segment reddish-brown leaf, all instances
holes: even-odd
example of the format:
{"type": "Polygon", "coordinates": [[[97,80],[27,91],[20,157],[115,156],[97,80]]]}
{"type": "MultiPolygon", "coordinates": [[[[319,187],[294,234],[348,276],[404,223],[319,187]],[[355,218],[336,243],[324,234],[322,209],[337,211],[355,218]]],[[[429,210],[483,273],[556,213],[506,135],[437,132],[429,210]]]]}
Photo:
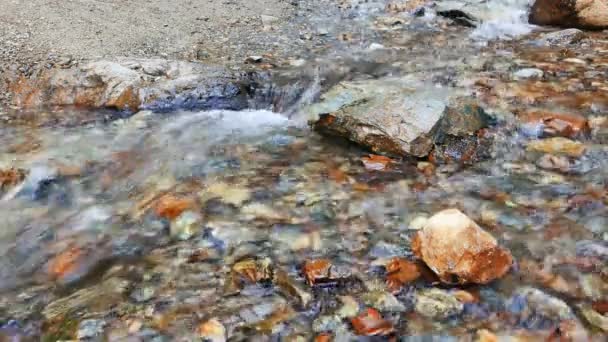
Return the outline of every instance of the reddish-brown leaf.
{"type": "Polygon", "coordinates": [[[372,308],[368,308],[367,310],[355,317],[351,319],[351,323],[357,335],[364,336],[385,336],[394,333],[394,328],[391,322],[383,319],[379,312],[372,308]]]}

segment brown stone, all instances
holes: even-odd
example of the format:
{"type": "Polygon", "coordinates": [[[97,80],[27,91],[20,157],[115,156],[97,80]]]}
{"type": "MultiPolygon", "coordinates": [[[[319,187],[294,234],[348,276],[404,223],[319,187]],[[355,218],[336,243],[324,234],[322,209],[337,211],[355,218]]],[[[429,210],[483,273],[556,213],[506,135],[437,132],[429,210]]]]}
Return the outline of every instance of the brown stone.
{"type": "Polygon", "coordinates": [[[531,10],[529,18],[530,23],[540,25],[546,25],[575,28],[602,29],[608,27],[608,3],[604,0],[536,0],[531,10]]]}
{"type": "Polygon", "coordinates": [[[241,76],[220,68],[197,63],[159,59],[118,59],[110,61],[95,61],[83,63],[77,67],[43,69],[30,77],[8,73],[2,75],[6,82],[14,106],[25,109],[34,109],[46,106],[73,106],[85,108],[103,108],[134,111],[145,108],[168,108],[184,106],[191,108],[219,108],[241,109],[247,107],[247,95],[239,90],[245,79],[241,76]]]}
{"type": "Polygon", "coordinates": [[[469,283],[486,284],[505,275],[509,270],[513,261],[511,253],[507,250],[498,246],[496,239],[481,228],[473,221],[457,209],[449,209],[440,212],[431,217],[421,231],[417,233],[412,242],[414,253],[425,262],[427,266],[437,274],[442,282],[452,284],[456,283],[463,284],[469,283]]]}
{"type": "Polygon", "coordinates": [[[606,315],[608,312],[608,300],[601,300],[593,303],[592,306],[594,310],[603,315],[606,315]]]}
{"type": "Polygon", "coordinates": [[[403,286],[418,279],[421,275],[418,264],[417,264],[406,259],[396,257],[387,262],[386,269],[387,275],[386,280],[388,289],[392,292],[399,292],[403,286]]]}
{"type": "Polygon", "coordinates": [[[367,170],[376,171],[384,170],[388,168],[391,163],[392,165],[393,160],[387,157],[379,155],[370,154],[366,157],[362,157],[361,160],[364,166],[367,170]]]}
{"type": "Polygon", "coordinates": [[[561,155],[564,155],[572,157],[580,157],[586,152],[586,148],[584,144],[580,142],[561,137],[553,137],[553,138],[531,141],[527,146],[528,151],[561,155]]]}
{"type": "Polygon", "coordinates": [[[48,270],[51,278],[55,279],[63,277],[67,274],[73,272],[77,267],[79,262],[81,262],[84,254],[82,249],[75,247],[71,247],[66,250],[60,253],[52,259],[50,260],[48,270]]]}
{"type": "Polygon", "coordinates": [[[317,282],[321,280],[325,280],[330,278],[330,270],[332,266],[331,262],[327,259],[317,259],[315,260],[310,260],[306,261],[303,267],[303,272],[308,284],[312,286],[317,282]]]}
{"type": "Polygon", "coordinates": [[[588,122],[586,118],[580,115],[574,114],[543,111],[532,111],[520,115],[520,119],[527,124],[537,124],[542,126],[543,131],[546,135],[567,137],[571,138],[581,134],[588,133],[590,130],[588,122]]]}
{"type": "Polygon", "coordinates": [[[447,93],[428,89],[414,91],[411,85],[398,78],[349,82],[342,82],[336,85],[323,94],[320,101],[302,110],[311,118],[310,123],[314,129],[322,134],[341,137],[363,146],[378,154],[426,156],[432,148],[433,142],[430,136],[433,129],[443,117],[447,103],[447,93]]]}
{"type": "Polygon", "coordinates": [[[314,342],[331,342],[333,337],[331,334],[327,333],[321,333],[315,337],[314,342]]]}
{"type": "Polygon", "coordinates": [[[0,169],[0,194],[5,192],[14,187],[23,181],[27,175],[27,171],[20,169],[12,168],[10,169],[0,169]]]}
{"type": "Polygon", "coordinates": [[[351,323],[356,334],[360,336],[385,336],[394,333],[394,328],[391,322],[384,319],[382,317],[378,311],[372,308],[369,308],[359,315],[351,319],[351,323]]]}
{"type": "Polygon", "coordinates": [[[195,203],[192,199],[188,198],[177,197],[173,195],[165,195],[159,199],[156,205],[155,210],[156,215],[160,217],[169,219],[171,220],[176,218],[180,215],[185,211],[194,207],[195,203]]]}
{"type": "Polygon", "coordinates": [[[216,319],[212,319],[203,323],[202,323],[197,327],[196,331],[199,336],[206,339],[213,341],[221,341],[226,339],[226,330],[224,326],[221,322],[216,319]]]}

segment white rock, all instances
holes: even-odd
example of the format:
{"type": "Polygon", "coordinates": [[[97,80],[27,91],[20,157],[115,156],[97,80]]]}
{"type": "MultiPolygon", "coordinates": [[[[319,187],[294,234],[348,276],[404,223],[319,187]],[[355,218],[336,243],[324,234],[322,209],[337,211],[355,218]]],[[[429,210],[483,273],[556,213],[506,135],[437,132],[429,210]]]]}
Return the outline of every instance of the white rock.
{"type": "Polygon", "coordinates": [[[513,74],[514,77],[518,79],[537,78],[542,78],[544,74],[542,70],[534,68],[524,68],[526,69],[521,69],[517,71],[513,74]]]}

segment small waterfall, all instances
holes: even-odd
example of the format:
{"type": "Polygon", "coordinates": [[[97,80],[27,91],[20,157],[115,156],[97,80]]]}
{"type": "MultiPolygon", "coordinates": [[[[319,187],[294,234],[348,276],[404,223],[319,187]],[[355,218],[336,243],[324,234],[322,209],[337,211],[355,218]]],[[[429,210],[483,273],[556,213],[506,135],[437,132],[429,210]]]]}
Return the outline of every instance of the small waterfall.
{"type": "Polygon", "coordinates": [[[506,39],[511,39],[529,33],[532,29],[532,25],[528,24],[528,16],[533,0],[483,0],[478,2],[479,11],[478,16],[483,22],[471,33],[473,38],[481,40],[506,39]]]}

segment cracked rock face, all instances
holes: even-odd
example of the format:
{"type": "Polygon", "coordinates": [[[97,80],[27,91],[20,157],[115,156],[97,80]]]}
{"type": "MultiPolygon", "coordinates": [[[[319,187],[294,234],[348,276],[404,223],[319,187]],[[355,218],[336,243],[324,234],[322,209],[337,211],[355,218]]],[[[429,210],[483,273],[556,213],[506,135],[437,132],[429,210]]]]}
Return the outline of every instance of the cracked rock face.
{"type": "Polygon", "coordinates": [[[421,87],[415,88],[413,84],[394,78],[339,83],[323,95],[320,102],[305,109],[312,118],[312,126],[322,134],[342,137],[368,148],[376,153],[402,156],[409,155],[419,157],[427,157],[433,148],[443,145],[450,140],[474,139],[470,147],[475,151],[479,146],[475,135],[480,129],[488,127],[491,121],[486,113],[477,105],[467,99],[458,99],[450,100],[448,91],[421,87]]]}
{"type": "Polygon", "coordinates": [[[231,109],[238,110],[248,107],[248,94],[246,76],[231,74],[220,68],[211,67],[197,63],[159,59],[136,59],[134,60],[97,61],[66,69],[56,68],[40,71],[39,75],[28,78],[21,76],[9,82],[9,90],[13,95],[13,104],[19,108],[31,109],[43,106],[74,106],[88,108],[103,108],[134,111],[145,109],[165,110],[175,108],[220,109],[231,109]]]}
{"type": "Polygon", "coordinates": [[[424,156],[428,154],[433,146],[429,135],[437,123],[442,117],[447,101],[447,95],[437,91],[425,91],[415,90],[399,80],[388,79],[354,82],[343,82],[328,91],[323,97],[322,101],[309,108],[309,113],[317,118],[314,122],[314,128],[322,133],[344,137],[354,142],[369,148],[376,153],[386,153],[398,155],[410,154],[416,156],[424,156]]]}
{"type": "Polygon", "coordinates": [[[468,217],[457,209],[448,209],[438,213],[429,219],[424,227],[415,237],[412,243],[414,253],[426,263],[439,277],[442,282],[464,284],[469,283],[486,284],[505,275],[509,270],[513,261],[511,253],[498,245],[496,239],[480,227],[468,217]]]}
{"type": "Polygon", "coordinates": [[[531,10],[529,19],[530,23],[540,25],[547,25],[574,28],[603,29],[608,27],[608,3],[604,0],[536,0],[531,10]]]}

